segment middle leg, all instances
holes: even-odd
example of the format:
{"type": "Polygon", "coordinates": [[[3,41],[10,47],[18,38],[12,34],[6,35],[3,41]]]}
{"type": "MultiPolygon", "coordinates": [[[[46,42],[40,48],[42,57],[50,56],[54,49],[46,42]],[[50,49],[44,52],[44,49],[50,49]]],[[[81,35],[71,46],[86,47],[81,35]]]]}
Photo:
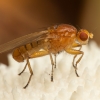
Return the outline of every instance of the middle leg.
{"type": "Polygon", "coordinates": [[[50,56],[50,58],[52,66],[51,76],[51,80],[53,83],[53,69],[54,63],[51,53],[49,54],[50,56]]]}

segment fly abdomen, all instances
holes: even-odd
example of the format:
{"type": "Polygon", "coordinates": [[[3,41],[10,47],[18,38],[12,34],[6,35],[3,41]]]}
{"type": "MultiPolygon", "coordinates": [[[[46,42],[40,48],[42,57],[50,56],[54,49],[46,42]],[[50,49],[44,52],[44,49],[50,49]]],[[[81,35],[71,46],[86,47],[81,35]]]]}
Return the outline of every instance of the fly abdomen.
{"type": "Polygon", "coordinates": [[[27,51],[25,46],[20,46],[22,47],[17,48],[14,50],[12,55],[15,60],[19,62],[23,62],[25,60],[25,56],[24,55],[27,51]]]}
{"type": "Polygon", "coordinates": [[[26,45],[21,46],[18,48],[17,48],[14,50],[12,55],[15,60],[19,62],[23,62],[26,58],[26,56],[29,56],[27,55],[26,55],[28,51],[29,55],[31,52],[31,49],[33,53],[34,52],[38,49],[40,49],[37,47],[43,43],[43,41],[34,41],[34,42],[26,44],[26,45]],[[36,50],[36,48],[37,48],[37,49],[36,50]]]}

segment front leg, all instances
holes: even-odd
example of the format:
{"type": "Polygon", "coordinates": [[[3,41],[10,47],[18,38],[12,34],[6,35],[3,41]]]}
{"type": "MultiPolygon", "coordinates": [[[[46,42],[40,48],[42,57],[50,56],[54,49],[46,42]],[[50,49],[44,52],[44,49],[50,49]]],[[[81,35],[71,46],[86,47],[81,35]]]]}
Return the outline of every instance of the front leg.
{"type": "MultiPolygon", "coordinates": [[[[68,53],[75,55],[73,59],[73,67],[75,68],[75,72],[77,76],[78,78],[79,76],[77,72],[77,65],[80,61],[82,58],[84,54],[84,52],[79,50],[76,50],[71,48],[67,48],[64,50],[68,53]],[[80,58],[77,60],[75,66],[74,63],[75,59],[77,55],[78,55],[81,54],[80,58]]],[[[76,45],[76,47],[77,47],[77,46],[76,45]]],[[[79,46],[78,45],[78,47],[79,47],[79,46]]]]}
{"type": "MultiPolygon", "coordinates": [[[[79,52],[81,49],[82,47],[83,46],[77,43],[73,43],[72,48],[79,47],[79,52]]],[[[75,59],[77,56],[77,54],[76,54],[73,59],[73,62],[72,63],[74,68],[76,66],[77,68],[77,63],[78,63],[77,61],[75,66],[74,63],[75,59]]]]}

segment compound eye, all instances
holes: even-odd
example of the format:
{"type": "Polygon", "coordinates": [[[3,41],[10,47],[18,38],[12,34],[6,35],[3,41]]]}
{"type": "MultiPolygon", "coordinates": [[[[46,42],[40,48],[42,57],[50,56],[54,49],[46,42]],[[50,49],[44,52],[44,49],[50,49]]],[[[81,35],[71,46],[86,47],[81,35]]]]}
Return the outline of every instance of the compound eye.
{"type": "Polygon", "coordinates": [[[79,36],[82,41],[86,41],[88,39],[88,35],[84,32],[81,32],[79,36]]]}

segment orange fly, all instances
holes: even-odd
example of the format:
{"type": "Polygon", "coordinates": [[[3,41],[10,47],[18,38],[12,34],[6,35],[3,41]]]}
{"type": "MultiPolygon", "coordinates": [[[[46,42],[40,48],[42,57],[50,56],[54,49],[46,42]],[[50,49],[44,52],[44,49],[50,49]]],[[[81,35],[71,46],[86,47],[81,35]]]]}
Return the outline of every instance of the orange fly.
{"type": "Polygon", "coordinates": [[[0,53],[4,52],[11,49],[15,49],[14,50],[12,55],[15,60],[19,62],[24,62],[22,61],[26,60],[26,64],[23,70],[18,74],[21,75],[23,73],[27,66],[28,66],[30,72],[30,76],[28,81],[24,88],[26,88],[30,82],[31,78],[33,74],[29,60],[29,59],[43,56],[48,55],[50,55],[51,64],[52,66],[51,77],[51,81],[53,81],[53,74],[54,66],[56,69],[56,54],[62,51],[66,51],[67,53],[72,54],[74,55],[73,62],[72,62],[74,69],[75,67],[75,72],[77,76],[79,76],[77,72],[77,65],[83,57],[84,53],[85,52],[81,51],[82,45],[86,45],[88,43],[89,39],[89,38],[93,38],[93,34],[88,32],[88,31],[84,29],[80,29],[78,32],[77,30],[74,26],[66,24],[62,24],[57,26],[57,25],[50,27],[46,30],[34,33],[29,34],[24,36],[11,41],[2,45],[0,45],[0,53]],[[79,59],[75,62],[75,59],[77,55],[81,55],[79,59]],[[55,61],[53,60],[52,55],[53,53],[55,57],[55,61]],[[76,50],[73,48],[78,47],[79,47],[79,50],[76,50]]]}

